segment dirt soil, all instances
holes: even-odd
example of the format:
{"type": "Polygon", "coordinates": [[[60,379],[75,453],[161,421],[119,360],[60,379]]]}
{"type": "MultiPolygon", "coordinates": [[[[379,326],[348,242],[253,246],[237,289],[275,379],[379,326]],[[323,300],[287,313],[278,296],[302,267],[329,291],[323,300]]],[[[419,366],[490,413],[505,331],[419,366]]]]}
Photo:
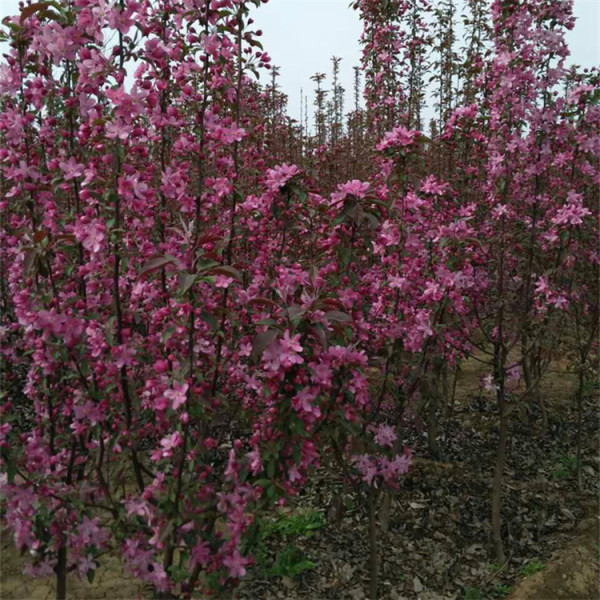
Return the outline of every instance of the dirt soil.
{"type": "Polygon", "coordinates": [[[553,599],[580,600],[600,597],[599,528],[600,521],[595,516],[581,521],[578,527],[578,532],[575,538],[549,562],[547,568],[521,581],[510,596],[508,600],[548,600],[553,599]]]}
{"type": "MultiPolygon", "coordinates": [[[[389,530],[381,539],[382,560],[379,593],[381,600],[483,600],[528,598],[527,594],[539,592],[538,599],[598,598],[598,528],[590,526],[599,519],[598,493],[600,489],[597,394],[584,402],[583,491],[577,491],[574,462],[577,417],[573,393],[576,377],[557,366],[547,377],[542,390],[549,412],[549,432],[543,434],[537,405],[513,412],[507,465],[505,470],[502,508],[503,536],[509,561],[503,565],[496,565],[490,542],[490,504],[492,468],[497,440],[497,413],[494,401],[480,392],[480,381],[490,367],[472,359],[465,364],[457,388],[456,408],[450,422],[441,424],[444,462],[429,460],[424,425],[416,415],[406,423],[406,441],[417,456],[393,501],[389,530]],[[532,579],[525,577],[529,563],[539,564],[543,571],[532,579]],[[528,581],[528,590],[521,590],[521,580],[528,581]]],[[[322,480],[316,480],[295,503],[297,507],[335,506],[341,497],[345,506],[340,523],[331,523],[332,509],[328,511],[329,523],[308,539],[298,538],[296,544],[316,566],[293,578],[258,577],[256,572],[243,582],[238,592],[243,599],[336,599],[364,600],[369,592],[367,514],[365,507],[356,505],[352,494],[342,488],[328,467],[323,469],[322,480]]],[[[281,549],[275,546],[270,550],[273,559],[281,549]]]]}
{"type": "MultiPolygon", "coordinates": [[[[495,564],[491,551],[489,518],[492,467],[497,437],[497,414],[493,400],[480,393],[480,381],[486,366],[471,359],[464,366],[457,388],[456,406],[451,420],[441,423],[444,462],[429,460],[425,428],[416,414],[405,422],[406,441],[416,455],[413,467],[393,499],[388,532],[381,536],[382,559],[379,594],[382,600],[485,600],[503,599],[572,600],[599,598],[599,566],[598,495],[600,488],[600,467],[598,407],[597,397],[588,397],[584,404],[583,490],[578,492],[573,467],[576,414],[573,392],[576,377],[560,368],[551,373],[542,389],[550,414],[549,432],[542,433],[536,406],[529,415],[514,411],[503,493],[503,535],[509,560],[503,565],[495,564]],[[524,576],[533,562],[542,570],[533,575],[524,576]]],[[[311,483],[285,510],[286,514],[330,508],[322,516],[322,526],[284,541],[276,536],[266,541],[261,561],[271,566],[282,557],[283,548],[291,541],[305,564],[298,574],[275,574],[256,565],[233,594],[243,600],[363,600],[368,596],[368,546],[366,510],[343,485],[331,465],[325,465],[311,483]]],[[[150,598],[148,589],[128,577],[115,557],[104,557],[92,585],[69,577],[68,597],[77,600],[150,598]]],[[[17,556],[8,535],[3,535],[1,547],[0,600],[53,599],[54,593],[52,580],[32,580],[22,574],[28,556],[17,556]]]]}
{"type": "MultiPolygon", "coordinates": [[[[93,584],[80,580],[76,577],[69,577],[68,582],[68,598],[74,600],[133,600],[139,598],[147,598],[148,594],[143,585],[136,581],[127,574],[116,557],[104,557],[96,574],[93,584]]],[[[27,561],[27,556],[21,557],[15,551],[8,536],[3,535],[2,544],[2,558],[0,572],[0,600],[53,600],[56,596],[55,578],[31,578],[23,575],[23,569],[27,561]]]]}

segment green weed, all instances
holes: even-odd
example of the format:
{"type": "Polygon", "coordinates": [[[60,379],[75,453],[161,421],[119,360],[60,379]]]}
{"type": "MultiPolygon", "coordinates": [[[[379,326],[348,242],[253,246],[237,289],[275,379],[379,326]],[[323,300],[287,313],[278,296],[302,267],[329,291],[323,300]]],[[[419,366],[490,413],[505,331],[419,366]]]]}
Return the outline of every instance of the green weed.
{"type": "Polygon", "coordinates": [[[285,539],[292,537],[304,536],[310,537],[314,531],[322,528],[325,524],[325,518],[321,512],[314,510],[306,510],[294,513],[280,515],[274,518],[264,520],[261,527],[261,539],[266,539],[274,534],[278,534],[285,539]]]}
{"type": "Polygon", "coordinates": [[[465,590],[464,600],[485,600],[485,594],[480,588],[476,587],[466,587],[465,590]]]}
{"type": "Polygon", "coordinates": [[[494,588],[491,593],[493,598],[501,599],[506,598],[509,594],[511,590],[511,586],[504,584],[497,584],[494,588]]]}
{"type": "Polygon", "coordinates": [[[295,539],[312,537],[316,531],[325,526],[325,518],[321,512],[314,510],[303,510],[262,519],[258,526],[254,552],[257,569],[265,577],[288,577],[292,578],[314,568],[317,564],[307,558],[302,550],[292,543],[295,539]],[[272,544],[279,547],[284,542],[283,547],[273,556],[272,544]]]}
{"type": "Polygon", "coordinates": [[[522,575],[527,576],[532,575],[544,569],[545,565],[538,561],[532,561],[522,566],[520,571],[522,575]]]}
{"type": "Polygon", "coordinates": [[[303,552],[294,545],[288,544],[281,551],[278,555],[275,561],[266,571],[267,576],[274,577],[288,577],[292,578],[308,570],[315,568],[316,564],[305,557],[303,552]]]}
{"type": "Polygon", "coordinates": [[[566,479],[570,478],[573,474],[576,467],[576,457],[573,455],[562,455],[559,460],[559,466],[558,466],[550,472],[550,476],[557,479],[566,479]]]}

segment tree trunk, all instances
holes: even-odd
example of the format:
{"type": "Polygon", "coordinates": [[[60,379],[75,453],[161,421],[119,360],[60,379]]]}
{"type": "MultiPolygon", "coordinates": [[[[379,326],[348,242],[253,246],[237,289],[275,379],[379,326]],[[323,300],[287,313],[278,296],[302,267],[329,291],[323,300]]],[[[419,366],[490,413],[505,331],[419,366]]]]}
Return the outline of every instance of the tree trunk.
{"type": "Polygon", "coordinates": [[[430,389],[429,405],[428,410],[428,444],[430,456],[434,460],[440,460],[441,456],[441,451],[438,440],[439,432],[438,414],[439,402],[439,396],[437,390],[433,389],[430,389]]]}
{"type": "Polygon", "coordinates": [[[581,464],[581,449],[582,411],[584,384],[584,372],[582,367],[580,367],[579,371],[577,395],[577,411],[578,416],[576,446],[576,469],[578,490],[581,491],[583,487],[581,464]]]}
{"type": "Polygon", "coordinates": [[[427,422],[428,446],[430,455],[433,460],[439,460],[441,456],[441,452],[438,441],[439,431],[438,412],[440,395],[438,387],[440,384],[440,378],[430,375],[425,375],[422,380],[420,389],[422,397],[427,401],[427,411],[428,409],[427,422]]]}
{"type": "Polygon", "coordinates": [[[458,379],[460,372],[460,365],[461,364],[457,363],[455,368],[452,387],[452,392],[449,401],[446,406],[443,417],[445,420],[445,437],[448,441],[449,435],[450,423],[452,419],[453,415],[456,393],[456,390],[458,379]]]}
{"type": "Polygon", "coordinates": [[[62,544],[58,551],[57,562],[55,569],[57,586],[56,595],[57,600],[66,600],[67,580],[67,548],[65,544],[65,540],[63,538],[62,544]]]}
{"type": "Polygon", "coordinates": [[[369,531],[370,553],[370,575],[369,594],[370,600],[377,600],[378,596],[379,561],[378,550],[377,519],[377,493],[375,489],[371,487],[369,491],[369,531]]]}
{"type": "Polygon", "coordinates": [[[527,334],[523,331],[521,338],[521,359],[523,375],[524,380],[526,389],[530,389],[532,382],[530,355],[527,348],[528,338],[527,334]]]}
{"type": "MultiPolygon", "coordinates": [[[[523,377],[526,390],[531,390],[530,392],[534,402],[537,401],[535,390],[531,389],[534,381],[534,376],[532,372],[533,368],[531,357],[531,349],[527,349],[528,343],[528,336],[524,329],[521,338],[521,358],[523,377]]],[[[526,398],[527,402],[527,423],[531,424],[533,420],[532,409],[532,403],[529,398],[526,398]]]]}
{"type": "Polygon", "coordinates": [[[505,563],[505,555],[501,532],[501,497],[503,478],[503,473],[506,459],[509,419],[504,406],[503,398],[499,403],[500,416],[499,423],[499,434],[492,488],[492,539],[497,562],[501,563],[505,563]]]}
{"type": "Polygon", "coordinates": [[[441,395],[441,416],[447,413],[449,401],[450,401],[450,381],[448,372],[448,368],[446,363],[444,363],[441,369],[440,381],[441,385],[440,389],[441,395]]]}
{"type": "Polygon", "coordinates": [[[531,391],[532,403],[536,403],[539,407],[542,421],[542,433],[548,432],[548,418],[547,411],[541,390],[541,374],[542,376],[540,351],[539,346],[527,349],[528,341],[528,335],[523,333],[521,339],[521,350],[523,375],[526,389],[531,391]]]}
{"type": "Polygon", "coordinates": [[[383,496],[382,505],[380,511],[380,525],[381,531],[385,532],[389,531],[390,518],[391,514],[392,496],[392,491],[384,491],[383,496]]]}
{"type": "Polygon", "coordinates": [[[532,362],[535,377],[534,394],[535,401],[537,402],[541,412],[542,422],[542,430],[544,434],[548,431],[548,416],[547,411],[541,390],[542,367],[541,362],[541,356],[539,356],[540,352],[538,348],[538,355],[532,362]]]}

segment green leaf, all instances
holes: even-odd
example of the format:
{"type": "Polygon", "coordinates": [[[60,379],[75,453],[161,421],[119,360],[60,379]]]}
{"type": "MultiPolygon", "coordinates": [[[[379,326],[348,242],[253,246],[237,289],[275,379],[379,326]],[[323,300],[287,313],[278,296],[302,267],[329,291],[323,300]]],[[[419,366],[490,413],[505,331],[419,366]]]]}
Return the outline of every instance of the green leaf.
{"type": "Polygon", "coordinates": [[[290,421],[290,430],[297,435],[302,436],[305,434],[305,428],[304,423],[299,419],[295,418],[290,421]]]}
{"type": "Polygon", "coordinates": [[[270,318],[266,318],[257,322],[258,325],[262,325],[267,326],[277,325],[277,321],[274,319],[270,318]]]}
{"type": "Polygon", "coordinates": [[[163,333],[161,337],[161,340],[163,344],[165,344],[173,334],[174,332],[175,334],[176,329],[174,325],[170,325],[163,333]]]}
{"type": "Polygon", "coordinates": [[[196,281],[197,275],[184,272],[178,273],[179,283],[178,293],[183,296],[189,292],[192,288],[196,281]]]}
{"type": "Polygon", "coordinates": [[[7,471],[6,469],[8,483],[10,484],[14,483],[14,480],[17,473],[17,469],[13,461],[12,460],[8,460],[6,461],[6,465],[7,471]]]}
{"type": "Polygon", "coordinates": [[[300,305],[293,305],[288,307],[287,311],[289,319],[293,323],[298,323],[301,319],[301,318],[305,311],[300,305]]]}
{"type": "Polygon", "coordinates": [[[345,204],[343,209],[338,217],[334,220],[333,225],[338,225],[345,221],[345,220],[349,218],[355,221],[358,214],[359,209],[359,205],[354,201],[349,201],[345,203],[345,204]]]}
{"type": "Polygon", "coordinates": [[[210,327],[212,331],[217,331],[219,328],[219,323],[216,317],[211,313],[205,310],[203,310],[200,315],[200,316],[210,327]]]}

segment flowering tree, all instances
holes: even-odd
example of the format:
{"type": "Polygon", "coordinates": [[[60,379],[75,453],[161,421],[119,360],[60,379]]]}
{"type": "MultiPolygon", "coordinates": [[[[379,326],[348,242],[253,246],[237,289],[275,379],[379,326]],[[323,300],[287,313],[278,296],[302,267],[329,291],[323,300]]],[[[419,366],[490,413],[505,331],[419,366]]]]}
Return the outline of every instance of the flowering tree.
{"type": "Polygon", "coordinates": [[[479,2],[470,2],[474,17],[469,59],[461,68],[454,63],[452,1],[437,15],[447,37],[439,50],[440,122],[427,138],[419,127],[429,45],[429,2],[355,2],[364,22],[365,110],[357,103],[346,128],[342,122],[343,94],[335,78],[328,112],[324,89],[317,89],[317,133],[312,138],[284,118],[285,100],[277,90],[277,70],[266,88],[256,78],[271,66],[250,16],[262,0],[121,0],[111,3],[78,0],[28,4],[4,23],[9,49],[0,72],[1,297],[3,312],[2,364],[14,393],[4,396],[0,440],[6,520],[18,548],[32,552],[31,575],[57,575],[57,596],[64,599],[69,572],[91,580],[105,553],[117,551],[133,576],[152,585],[160,597],[189,597],[196,591],[227,590],[248,572],[262,514],[307,484],[324,455],[333,456],[342,477],[368,506],[371,547],[371,598],[378,594],[378,517],[384,527],[392,496],[413,455],[403,444],[403,416],[407,407],[428,406],[429,455],[440,459],[438,417],[448,371],[471,353],[489,354],[492,371],[485,385],[497,395],[499,439],[493,502],[494,546],[501,559],[500,493],[510,413],[519,400],[534,397],[544,411],[539,385],[559,340],[575,349],[582,383],[595,340],[583,332],[598,315],[597,290],[590,282],[599,262],[592,227],[598,182],[598,76],[567,72],[563,29],[572,27],[571,2],[493,2],[494,54],[486,64],[484,15],[479,2]],[[464,77],[463,91],[454,99],[451,82],[455,71],[464,77]],[[30,420],[19,423],[19,404],[29,407],[30,420]],[[520,348],[521,358],[508,360],[511,349],[520,348]],[[575,325],[576,341],[562,334],[575,325]]]}

